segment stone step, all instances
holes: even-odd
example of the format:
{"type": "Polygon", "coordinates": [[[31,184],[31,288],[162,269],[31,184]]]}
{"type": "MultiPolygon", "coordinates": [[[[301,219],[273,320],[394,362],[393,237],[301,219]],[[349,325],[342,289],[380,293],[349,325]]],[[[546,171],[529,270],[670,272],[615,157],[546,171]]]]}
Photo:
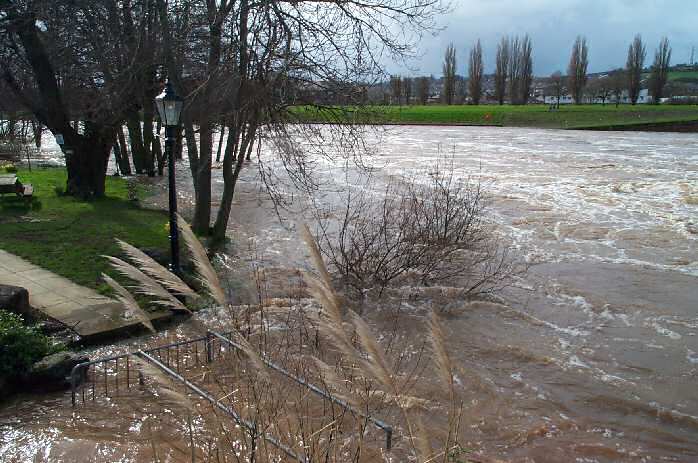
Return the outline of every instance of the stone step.
{"type": "MultiPolygon", "coordinates": [[[[76,284],[65,278],[30,263],[8,252],[0,250],[0,284],[11,285],[26,288],[29,293],[29,303],[36,309],[70,327],[84,339],[115,335],[120,331],[136,327],[140,324],[137,319],[127,316],[125,308],[120,302],[102,295],[91,289],[76,284]]],[[[172,317],[172,313],[166,309],[150,313],[151,321],[162,321],[172,317]]]]}

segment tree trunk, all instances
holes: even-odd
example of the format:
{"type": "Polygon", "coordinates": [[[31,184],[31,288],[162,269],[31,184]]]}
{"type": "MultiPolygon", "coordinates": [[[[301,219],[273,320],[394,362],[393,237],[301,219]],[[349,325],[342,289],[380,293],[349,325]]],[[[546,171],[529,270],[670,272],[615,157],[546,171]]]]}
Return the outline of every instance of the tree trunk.
{"type": "MultiPolygon", "coordinates": [[[[123,133],[120,127],[117,130],[118,132],[113,143],[113,149],[118,170],[120,171],[122,175],[131,175],[130,164],[128,158],[128,153],[122,149],[122,145],[120,138],[123,139],[123,133]],[[121,135],[119,138],[119,134],[121,135]]],[[[123,144],[125,147],[125,142],[123,144]]]]}
{"type": "Polygon", "coordinates": [[[95,197],[103,197],[105,193],[106,172],[112,144],[102,138],[96,137],[69,137],[62,148],[65,155],[68,176],[66,187],[66,193],[84,199],[89,199],[95,197]]]}
{"type": "Polygon", "coordinates": [[[124,135],[122,126],[117,127],[117,137],[120,148],[122,163],[120,167],[123,175],[130,175],[132,174],[128,151],[124,135]]]}
{"type": "Polygon", "coordinates": [[[256,134],[258,126],[255,123],[251,129],[251,133],[249,137],[249,140],[247,148],[246,161],[251,161],[251,155],[253,148],[256,134]]]}
{"type": "Polygon", "coordinates": [[[146,173],[151,177],[155,176],[155,156],[153,150],[153,121],[154,115],[152,110],[143,110],[143,127],[142,131],[143,135],[143,143],[144,165],[146,173]]]}
{"type": "Polygon", "coordinates": [[[212,244],[218,245],[224,242],[237,180],[243,164],[245,151],[242,148],[236,151],[235,147],[237,143],[236,137],[237,131],[234,127],[230,127],[228,136],[223,164],[223,171],[224,187],[220,205],[218,211],[212,234],[212,244]]]}
{"type": "Polygon", "coordinates": [[[193,230],[198,234],[207,235],[209,234],[211,215],[211,178],[212,156],[213,146],[212,127],[208,121],[203,121],[199,131],[199,157],[196,170],[193,174],[197,177],[197,185],[195,197],[195,211],[192,226],[193,230]]]}
{"type": "Polygon", "coordinates": [[[41,149],[42,143],[43,125],[39,122],[33,119],[31,121],[31,125],[33,133],[35,146],[38,150],[41,149]]]}
{"type": "Polygon", "coordinates": [[[185,117],[184,125],[184,129],[187,146],[190,169],[194,186],[195,194],[195,205],[194,218],[192,222],[192,228],[197,234],[209,235],[211,209],[211,169],[212,143],[211,130],[210,126],[203,125],[199,127],[199,139],[200,153],[197,144],[193,125],[190,118],[185,117]]]}
{"type": "Polygon", "coordinates": [[[233,104],[233,116],[228,136],[223,164],[224,189],[216,220],[213,228],[212,241],[214,245],[222,243],[225,238],[235,189],[238,177],[244,161],[244,157],[246,153],[247,143],[252,142],[250,135],[251,125],[245,126],[245,118],[241,117],[244,100],[246,96],[246,88],[248,64],[248,45],[247,41],[249,8],[248,0],[241,0],[240,5],[239,23],[241,40],[237,49],[239,60],[238,67],[242,71],[236,97],[233,104]],[[244,130],[247,129],[247,138],[244,130]]]}
{"type": "Polygon", "coordinates": [[[195,174],[198,170],[198,150],[193,124],[191,120],[185,112],[184,125],[184,135],[187,146],[188,157],[193,184],[195,191],[198,189],[198,176],[195,174]]]}
{"type": "MultiPolygon", "coordinates": [[[[195,212],[192,227],[197,233],[208,235],[210,231],[211,209],[211,171],[213,151],[213,124],[210,112],[205,109],[198,114],[199,128],[199,157],[196,169],[191,172],[197,177],[195,212]]],[[[213,78],[220,63],[222,32],[222,17],[219,16],[220,12],[214,2],[208,2],[209,24],[209,45],[207,65],[207,71],[209,79],[213,78]]],[[[212,102],[212,83],[210,79],[203,87],[199,102],[204,108],[212,102]]]]}
{"type": "Polygon", "coordinates": [[[135,170],[137,174],[143,174],[146,168],[145,159],[146,158],[142,135],[140,120],[137,113],[130,113],[127,119],[127,126],[129,134],[130,144],[135,170]]]}
{"type": "Polygon", "coordinates": [[[217,149],[216,162],[219,163],[220,161],[221,156],[222,152],[222,146],[225,133],[225,124],[221,122],[221,128],[219,136],[218,144],[217,149]]]}
{"type": "Polygon", "coordinates": [[[118,176],[121,171],[122,157],[121,155],[120,148],[118,144],[119,143],[115,141],[112,146],[112,150],[114,154],[116,169],[117,167],[117,174],[118,176]]]}

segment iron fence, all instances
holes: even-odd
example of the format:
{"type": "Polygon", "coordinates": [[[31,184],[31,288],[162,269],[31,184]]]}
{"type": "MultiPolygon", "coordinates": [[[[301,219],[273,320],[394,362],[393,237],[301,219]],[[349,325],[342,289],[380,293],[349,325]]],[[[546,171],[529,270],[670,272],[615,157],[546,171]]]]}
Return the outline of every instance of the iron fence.
{"type": "MultiPolygon", "coordinates": [[[[233,333],[219,333],[209,330],[205,336],[167,344],[148,349],[98,359],[78,364],[73,369],[70,377],[72,406],[89,401],[96,401],[98,397],[113,397],[130,390],[134,386],[143,384],[144,380],[140,371],[134,367],[134,357],[151,364],[190,390],[230,416],[236,423],[247,428],[250,432],[257,433],[255,425],[245,420],[229,406],[222,403],[202,387],[187,378],[187,372],[194,368],[203,367],[211,363],[229,347],[242,352],[242,346],[230,339],[233,333]]],[[[392,447],[393,428],[386,423],[362,412],[343,400],[272,362],[266,356],[261,358],[266,366],[326,400],[338,405],[351,414],[366,419],[382,431],[385,436],[385,448],[389,451],[392,447]]],[[[304,457],[298,455],[274,437],[265,434],[260,436],[289,456],[299,461],[305,461],[304,457]]]]}

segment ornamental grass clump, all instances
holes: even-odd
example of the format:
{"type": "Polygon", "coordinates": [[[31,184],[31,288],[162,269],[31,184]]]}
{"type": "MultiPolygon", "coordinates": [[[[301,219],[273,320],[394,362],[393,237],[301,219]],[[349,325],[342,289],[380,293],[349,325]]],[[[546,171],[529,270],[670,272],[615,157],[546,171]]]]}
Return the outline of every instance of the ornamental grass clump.
{"type": "MultiPolygon", "coordinates": [[[[306,226],[301,226],[301,235],[310,252],[314,269],[303,273],[304,296],[286,306],[267,306],[260,291],[258,304],[234,305],[227,296],[203,246],[180,217],[180,227],[201,288],[218,306],[217,314],[228,313],[224,329],[238,348],[218,350],[214,361],[183,375],[234,413],[227,413],[165,375],[153,365],[140,361],[143,389],[152,393],[152,407],[162,407],[162,418],[141,428],[152,435],[180,435],[181,439],[153,444],[153,452],[164,458],[163,450],[191,461],[242,461],[365,462],[384,461],[447,462],[463,450],[458,441],[463,404],[456,390],[454,366],[446,347],[447,343],[437,315],[433,313],[424,320],[425,332],[418,355],[410,357],[405,346],[399,346],[396,334],[381,332],[344,303],[344,298],[336,292],[317,243],[306,226]],[[444,400],[420,397],[418,383],[435,379],[445,393],[444,400]],[[391,424],[392,448],[387,448],[385,430],[376,425],[376,420],[391,424]],[[446,429],[435,429],[434,416],[445,423],[446,429]],[[311,392],[309,384],[324,392],[325,396],[311,392]],[[272,361],[284,370],[269,368],[272,361]],[[292,380],[288,374],[302,381],[292,380]]],[[[119,243],[133,265],[111,257],[112,264],[132,281],[131,291],[155,297],[170,305],[170,299],[164,294],[190,294],[185,283],[151,262],[125,243],[119,243]]],[[[137,318],[136,299],[125,294],[126,288],[118,286],[117,292],[137,318]]],[[[209,328],[193,319],[192,324],[203,332],[209,328]]]]}

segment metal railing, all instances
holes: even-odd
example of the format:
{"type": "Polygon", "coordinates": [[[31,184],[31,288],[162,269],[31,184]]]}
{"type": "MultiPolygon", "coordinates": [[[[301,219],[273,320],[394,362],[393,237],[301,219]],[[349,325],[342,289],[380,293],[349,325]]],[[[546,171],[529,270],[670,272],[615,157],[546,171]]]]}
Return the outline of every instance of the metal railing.
{"type": "MultiPolygon", "coordinates": [[[[206,390],[186,378],[186,372],[189,367],[203,366],[212,363],[226,345],[244,353],[243,347],[230,339],[232,333],[219,333],[209,330],[205,336],[167,344],[144,350],[93,360],[76,365],[71,372],[71,400],[74,407],[80,402],[95,401],[97,396],[108,396],[118,394],[122,391],[128,391],[132,385],[145,383],[139,370],[132,368],[134,362],[130,357],[135,356],[155,366],[172,378],[180,382],[190,390],[230,416],[234,421],[256,435],[257,431],[255,425],[247,421],[230,407],[222,403],[206,390]]],[[[315,394],[340,406],[345,410],[370,422],[385,433],[385,448],[389,451],[392,447],[393,428],[386,423],[362,412],[343,400],[334,396],[325,390],[290,372],[262,356],[262,360],[266,366],[308,389],[315,394]]],[[[264,434],[259,434],[266,440],[297,461],[305,461],[304,457],[298,455],[274,437],[264,434]]]]}
{"type": "MultiPolygon", "coordinates": [[[[97,397],[114,395],[130,389],[133,384],[143,384],[137,370],[134,371],[132,357],[138,352],[131,352],[81,363],[73,368],[70,376],[72,405],[76,406],[80,400],[84,403],[89,400],[95,401],[97,397]]],[[[220,345],[211,334],[207,332],[206,336],[171,343],[155,347],[144,351],[178,372],[182,372],[188,367],[210,363],[214,360],[216,353],[220,351],[220,345]]]]}
{"type": "MultiPolygon", "coordinates": [[[[256,437],[257,435],[257,428],[255,424],[243,418],[231,408],[222,403],[212,395],[170,368],[154,357],[143,351],[138,351],[135,354],[159,368],[165,373],[171,377],[181,382],[191,390],[233,418],[236,423],[244,427],[256,437]]],[[[306,462],[306,458],[298,455],[290,448],[272,436],[266,433],[258,435],[264,438],[265,440],[279,449],[289,456],[301,462],[306,462]]]]}
{"type": "MultiPolygon", "coordinates": [[[[385,433],[386,441],[386,449],[390,450],[392,446],[392,436],[393,432],[392,427],[382,421],[377,419],[358,410],[343,400],[336,397],[324,390],[302,378],[291,373],[282,367],[273,363],[264,357],[260,357],[266,366],[282,374],[300,385],[304,386],[314,393],[341,406],[346,410],[354,414],[365,418],[385,433]]],[[[212,331],[207,332],[224,343],[243,352],[242,346],[222,335],[212,331]]]]}

